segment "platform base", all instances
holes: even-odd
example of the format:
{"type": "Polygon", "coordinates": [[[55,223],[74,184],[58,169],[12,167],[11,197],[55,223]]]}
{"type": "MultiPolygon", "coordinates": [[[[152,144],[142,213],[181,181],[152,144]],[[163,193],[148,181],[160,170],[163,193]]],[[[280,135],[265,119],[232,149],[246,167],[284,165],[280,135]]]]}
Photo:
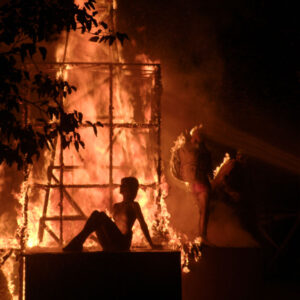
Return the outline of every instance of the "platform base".
{"type": "Polygon", "coordinates": [[[183,290],[183,300],[196,300],[200,299],[211,300],[254,300],[260,299],[263,271],[262,251],[258,248],[220,248],[204,247],[199,262],[191,265],[189,273],[182,276],[183,290]]]}
{"type": "Polygon", "coordinates": [[[117,299],[164,299],[162,300],[170,299],[174,300],[181,299],[181,279],[180,256],[179,252],[155,251],[151,252],[135,252],[117,253],[95,252],[71,253],[42,253],[26,254],[25,258],[26,280],[26,300],[63,300],[106,299],[110,300],[117,299]]]}

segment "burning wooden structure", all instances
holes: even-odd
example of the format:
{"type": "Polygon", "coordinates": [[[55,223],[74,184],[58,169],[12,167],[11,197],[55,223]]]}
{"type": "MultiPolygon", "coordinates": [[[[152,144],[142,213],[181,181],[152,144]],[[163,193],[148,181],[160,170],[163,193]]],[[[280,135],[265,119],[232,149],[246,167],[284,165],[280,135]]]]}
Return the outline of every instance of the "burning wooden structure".
{"type": "MultiPolygon", "coordinates": [[[[161,233],[167,229],[169,216],[164,205],[162,188],[163,178],[161,160],[161,116],[160,99],[162,91],[160,65],[151,63],[121,63],[120,52],[115,44],[111,47],[103,46],[97,54],[99,60],[82,59],[78,50],[78,42],[82,46],[85,42],[82,37],[66,33],[61,44],[55,46],[54,61],[28,66],[28,71],[36,71],[36,67],[53,78],[61,78],[70,82],[79,90],[66,99],[62,94],[61,103],[67,111],[75,111],[82,112],[85,119],[92,123],[79,129],[80,134],[85,143],[86,149],[78,152],[74,149],[63,149],[62,141],[56,140],[54,150],[50,153],[43,153],[40,162],[26,172],[18,199],[22,207],[19,216],[19,235],[20,243],[15,238],[9,256],[13,253],[18,256],[19,270],[9,270],[8,280],[13,299],[25,299],[25,254],[28,249],[35,247],[39,250],[61,247],[79,230],[89,214],[95,209],[102,210],[110,209],[112,205],[120,199],[118,189],[122,176],[136,176],[140,182],[140,190],[137,198],[153,236],[154,232],[161,233]],[[99,122],[104,126],[97,129],[97,135],[94,134],[92,124],[99,122]],[[166,220],[164,224],[159,220],[166,220]]],[[[100,9],[100,18],[106,22],[114,29],[115,19],[115,1],[105,1],[98,2],[100,9]]],[[[133,245],[143,246],[142,234],[137,226],[133,245]]],[[[25,115],[25,122],[38,118],[38,112],[31,108],[25,115]]],[[[91,238],[86,245],[92,247],[99,247],[91,238]]],[[[44,124],[32,124],[37,127],[44,124]]]]}
{"type": "Polygon", "coordinates": [[[88,132],[93,128],[82,128],[81,133],[87,145],[88,155],[70,150],[63,151],[61,143],[57,143],[56,148],[52,153],[47,168],[47,182],[35,182],[33,187],[45,191],[42,216],[39,221],[39,242],[42,244],[45,230],[61,246],[64,241],[63,232],[64,222],[81,221],[86,220],[87,212],[82,207],[89,197],[97,196],[98,208],[101,201],[103,209],[112,207],[115,189],[119,186],[121,178],[129,174],[133,174],[141,178],[141,187],[147,193],[147,189],[152,189],[152,201],[161,194],[160,188],[161,180],[160,117],[160,95],[161,91],[160,74],[160,66],[153,64],[74,63],[57,64],[47,65],[47,72],[56,74],[63,69],[72,82],[77,81],[76,86],[88,87],[91,82],[84,82],[81,78],[93,79],[93,82],[81,99],[70,99],[74,109],[83,98],[86,105],[91,105],[93,109],[84,114],[92,118],[94,122],[101,122],[104,128],[99,128],[97,136],[92,137],[88,132]],[[51,196],[59,199],[60,210],[49,214],[51,207],[51,196]],[[46,222],[59,222],[59,233],[55,233],[46,222]],[[74,190],[79,190],[85,199],[79,199],[74,190]],[[93,170],[93,175],[89,174],[88,167],[97,167],[98,171],[93,170]],[[104,194],[100,202],[99,198],[99,193],[104,194]],[[90,159],[98,165],[90,165],[90,159]],[[64,210],[64,201],[69,207],[64,210]],[[93,190],[92,195],[86,190],[93,190]],[[155,197],[153,190],[158,190],[155,197]],[[142,162],[136,160],[137,156],[142,162]],[[85,139],[85,134],[89,135],[85,139]]]}
{"type": "MultiPolygon", "coordinates": [[[[99,129],[96,137],[88,124],[79,131],[87,145],[87,151],[77,152],[71,149],[63,150],[62,143],[58,140],[55,148],[50,155],[46,155],[42,172],[32,171],[25,179],[23,214],[24,219],[21,235],[20,292],[20,300],[23,296],[24,262],[23,255],[28,247],[40,246],[49,247],[61,246],[72,237],[76,231],[80,230],[82,224],[93,209],[97,208],[101,210],[109,209],[119,196],[117,190],[122,177],[132,175],[139,177],[141,190],[139,201],[144,209],[148,224],[154,226],[158,224],[156,219],[161,201],[161,182],[162,178],[161,165],[160,132],[161,128],[160,99],[161,90],[160,73],[160,66],[156,64],[83,63],[55,63],[41,65],[49,74],[55,76],[60,72],[64,76],[69,78],[79,89],[87,92],[83,95],[76,95],[63,105],[69,109],[86,110],[87,118],[92,118],[92,122],[101,122],[103,128],[99,129]],[[84,107],[77,108],[82,100],[84,107]]],[[[141,244],[141,235],[137,235],[136,243],[141,244]]],[[[90,245],[96,245],[91,239],[90,245]]],[[[32,110],[28,115],[35,114],[32,110]]]]}

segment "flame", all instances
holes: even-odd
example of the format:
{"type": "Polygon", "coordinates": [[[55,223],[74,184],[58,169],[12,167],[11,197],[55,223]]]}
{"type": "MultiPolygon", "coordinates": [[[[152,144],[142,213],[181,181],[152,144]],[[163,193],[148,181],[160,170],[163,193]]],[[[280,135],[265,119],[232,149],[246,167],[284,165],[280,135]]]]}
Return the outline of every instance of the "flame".
{"type": "Polygon", "coordinates": [[[11,250],[12,251],[7,251],[3,253],[1,250],[1,255],[0,264],[1,268],[0,272],[3,272],[7,282],[7,291],[3,291],[3,287],[1,287],[0,293],[0,297],[5,299],[9,299],[16,300],[18,299],[18,268],[18,264],[16,261],[16,257],[15,253],[11,250]]]}
{"type": "Polygon", "coordinates": [[[216,168],[213,172],[214,178],[216,177],[223,166],[230,160],[230,156],[229,153],[225,153],[225,155],[221,164],[218,166],[216,168]]]}
{"type": "MultiPolygon", "coordinates": [[[[92,122],[100,121],[105,124],[104,128],[98,128],[96,137],[91,128],[82,127],[79,132],[85,143],[85,149],[78,152],[72,147],[64,151],[62,162],[60,154],[60,140],[56,144],[55,155],[45,152],[41,162],[28,171],[27,179],[23,182],[19,193],[15,195],[19,202],[17,237],[10,238],[2,235],[0,242],[1,249],[16,249],[20,251],[37,247],[58,248],[61,226],[57,219],[45,221],[44,217],[59,217],[61,207],[61,198],[63,194],[63,215],[78,219],[74,221],[63,221],[63,241],[67,242],[82,228],[85,218],[95,209],[109,213],[108,208],[114,203],[109,203],[110,193],[109,187],[113,188],[112,195],[115,203],[121,200],[117,185],[124,176],[136,176],[142,185],[135,200],[139,202],[151,235],[155,242],[163,244],[165,248],[181,251],[183,271],[188,272],[189,253],[196,243],[200,247],[201,240],[189,241],[186,235],[178,232],[170,225],[170,216],[165,200],[168,194],[168,185],[163,174],[159,182],[157,171],[158,150],[155,144],[157,132],[156,108],[153,104],[153,92],[156,83],[153,75],[157,70],[158,61],[152,62],[144,53],[135,58],[141,65],[133,64],[131,67],[127,65],[89,64],[92,60],[103,61],[111,60],[113,49],[102,44],[100,49],[87,41],[88,36],[75,32],[68,36],[68,42],[63,42],[57,47],[56,62],[66,62],[83,61],[87,64],[65,63],[53,68],[51,76],[67,80],[79,90],[64,99],[65,109],[71,111],[76,110],[82,112],[86,119],[92,122]],[[109,170],[110,156],[113,152],[113,187],[109,182],[110,175],[109,170]],[[115,124],[112,135],[112,145],[110,146],[111,129],[108,125],[112,120],[115,124]],[[58,187],[61,183],[65,186],[60,194],[58,187]],[[113,120],[109,119],[109,113],[113,114],[113,120]],[[109,101],[113,101],[113,108],[110,107],[109,101]]],[[[14,300],[17,294],[15,280],[17,271],[14,251],[10,259],[6,260],[3,269],[7,278],[10,292],[14,300]]],[[[148,247],[137,222],[133,228],[133,247],[148,247]]],[[[88,239],[84,247],[99,248],[93,239],[88,239]]],[[[1,215],[0,232],[5,232],[6,216],[1,215]]],[[[107,15],[105,11],[98,15],[102,19],[107,15]]],[[[125,61],[120,55],[117,61],[125,61]]]]}
{"type": "Polygon", "coordinates": [[[64,81],[67,81],[68,79],[68,74],[67,70],[71,69],[69,68],[71,67],[67,64],[64,64],[64,66],[59,68],[59,69],[56,74],[56,79],[60,79],[64,81]]]}
{"type": "MultiPolygon", "coordinates": [[[[111,74],[107,65],[89,66],[79,66],[75,64],[65,64],[57,70],[55,76],[60,78],[67,79],[78,88],[78,92],[64,101],[65,108],[70,111],[76,110],[82,112],[86,118],[93,122],[100,120],[104,123],[108,123],[109,105],[109,76],[112,76],[113,84],[113,122],[121,125],[114,129],[113,136],[113,198],[115,202],[120,201],[118,185],[122,177],[132,175],[137,177],[144,188],[140,189],[137,198],[153,236],[155,225],[158,204],[161,208],[161,217],[168,218],[163,200],[157,200],[158,194],[156,163],[157,155],[154,150],[148,151],[153,142],[149,136],[151,128],[138,127],[139,122],[145,124],[150,124],[154,112],[151,103],[146,102],[149,97],[149,90],[153,89],[154,81],[152,77],[155,67],[148,64],[146,69],[137,70],[115,65],[111,74]],[[121,124],[137,124],[137,129],[123,128],[121,124]],[[143,78],[136,78],[136,71],[144,74],[143,78]],[[134,79],[135,86],[130,85],[130,78],[134,79]],[[135,103],[135,97],[139,97],[139,103],[135,103]]],[[[63,184],[68,185],[90,184],[101,185],[108,184],[109,174],[109,125],[98,129],[96,138],[91,128],[80,128],[80,134],[86,145],[84,150],[78,153],[72,148],[64,150],[63,164],[67,167],[74,166],[72,170],[63,172],[63,184]]],[[[57,246],[57,242],[48,234],[49,230],[55,233],[59,231],[58,222],[47,222],[48,231],[44,235],[42,242],[37,239],[45,199],[40,190],[38,196],[36,191],[30,191],[30,198],[36,197],[34,202],[30,201],[28,209],[27,249],[35,246],[50,247],[57,246]]],[[[78,205],[86,217],[95,209],[104,210],[110,206],[108,188],[97,188],[78,189],[74,190],[65,188],[64,195],[68,194],[78,205]]],[[[58,189],[52,188],[49,193],[49,203],[46,216],[59,216],[60,195],[58,189]]],[[[84,220],[75,222],[71,225],[64,221],[64,242],[68,241],[82,227],[84,220]]],[[[133,246],[145,246],[145,240],[139,227],[136,223],[133,246]]],[[[63,214],[74,216],[79,214],[65,197],[63,214]]],[[[53,183],[59,184],[60,176],[60,170],[57,168],[50,171],[53,183]]],[[[59,156],[60,143],[58,140],[53,165],[57,167],[61,164],[59,156]]],[[[39,184],[46,186],[46,179],[41,177],[37,179],[39,184]]],[[[61,45],[56,55],[62,55],[65,45],[61,45]]],[[[94,242],[88,240],[86,246],[97,246],[94,242]]],[[[74,46],[69,38],[68,52],[74,46]]],[[[36,175],[33,173],[31,180],[36,183],[36,175]]],[[[159,188],[163,190],[166,183],[159,188]]],[[[167,228],[170,222],[165,222],[167,228]]]]}

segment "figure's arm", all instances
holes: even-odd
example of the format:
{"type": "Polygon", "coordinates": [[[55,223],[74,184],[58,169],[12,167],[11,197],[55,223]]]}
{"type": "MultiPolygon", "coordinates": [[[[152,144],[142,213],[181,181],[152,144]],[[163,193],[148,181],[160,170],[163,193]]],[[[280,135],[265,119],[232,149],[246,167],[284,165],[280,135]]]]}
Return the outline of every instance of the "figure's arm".
{"type": "Polygon", "coordinates": [[[152,248],[156,247],[155,246],[152,241],[148,228],[148,227],[144,219],[144,217],[141,210],[140,206],[137,202],[135,205],[135,206],[137,218],[139,222],[144,235],[151,247],[152,248]]]}

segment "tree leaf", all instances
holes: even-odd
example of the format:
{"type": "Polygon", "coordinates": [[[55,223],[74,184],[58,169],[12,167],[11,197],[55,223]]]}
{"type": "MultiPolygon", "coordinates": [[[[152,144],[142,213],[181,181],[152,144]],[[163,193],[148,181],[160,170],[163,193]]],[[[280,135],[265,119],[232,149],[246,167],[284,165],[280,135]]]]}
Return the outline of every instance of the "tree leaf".
{"type": "Polygon", "coordinates": [[[94,133],[97,137],[97,128],[95,124],[92,124],[94,133]]]}
{"type": "Polygon", "coordinates": [[[36,48],[35,44],[29,44],[31,43],[27,44],[27,48],[29,53],[31,57],[36,53],[36,48]]]}
{"type": "Polygon", "coordinates": [[[107,30],[108,26],[105,22],[101,21],[100,24],[105,30],[106,28],[107,30]]]}
{"type": "Polygon", "coordinates": [[[106,42],[109,38],[109,36],[102,36],[100,40],[99,41],[100,44],[102,41],[106,42]]]}
{"type": "Polygon", "coordinates": [[[85,143],[83,141],[79,141],[79,142],[83,149],[85,149],[85,143]]]}
{"type": "Polygon", "coordinates": [[[96,42],[100,39],[99,38],[98,36],[93,36],[95,37],[91,37],[89,40],[89,41],[96,42]]]}
{"type": "Polygon", "coordinates": [[[115,40],[117,38],[114,36],[110,36],[109,39],[109,46],[111,46],[115,40]]]}
{"type": "Polygon", "coordinates": [[[121,42],[122,46],[125,39],[129,40],[128,36],[126,35],[128,34],[117,32],[116,34],[116,38],[121,42]]]}
{"type": "Polygon", "coordinates": [[[39,47],[39,52],[41,53],[43,61],[44,59],[45,61],[47,54],[47,49],[44,47],[39,47]]]}
{"type": "MultiPolygon", "coordinates": [[[[37,74],[32,73],[24,69],[20,61],[25,62],[28,57],[34,59],[34,54],[45,61],[47,57],[47,49],[44,45],[49,41],[54,41],[63,30],[76,30],[84,32],[89,31],[96,31],[92,35],[90,41],[98,43],[101,41],[108,42],[110,46],[117,39],[122,41],[122,35],[116,37],[105,22],[97,22],[95,17],[98,13],[95,9],[96,0],[83,0],[87,4],[82,7],[71,1],[38,1],[12,0],[3,2],[7,3],[0,8],[0,42],[8,49],[8,54],[0,52],[0,70],[3,78],[0,89],[0,101],[2,105],[0,109],[0,163],[5,161],[9,165],[16,163],[20,169],[29,163],[33,163],[33,158],[38,159],[42,148],[54,149],[54,140],[60,135],[63,148],[69,147],[72,143],[78,151],[80,147],[84,149],[85,145],[77,131],[83,122],[83,115],[79,112],[69,113],[60,105],[61,95],[67,96],[77,88],[65,81],[56,79],[44,71],[37,74]],[[38,126],[24,126],[21,121],[23,117],[23,112],[19,106],[25,103],[29,108],[34,106],[34,114],[29,115],[29,121],[38,126]],[[27,89],[31,96],[22,96],[27,89]],[[104,31],[104,37],[100,36],[104,31]],[[2,142],[8,144],[3,146],[2,142]]],[[[93,127],[93,131],[96,136],[100,126],[104,127],[101,122],[92,123],[84,121],[89,127],[93,127]]]]}
{"type": "Polygon", "coordinates": [[[77,152],[78,150],[79,152],[79,145],[78,141],[75,141],[74,144],[77,152]]]}
{"type": "Polygon", "coordinates": [[[83,114],[80,112],[79,111],[78,117],[80,124],[82,122],[83,114]]]}
{"type": "Polygon", "coordinates": [[[23,71],[24,75],[27,80],[30,80],[30,76],[28,71],[23,71]]]}
{"type": "Polygon", "coordinates": [[[46,120],[42,118],[37,118],[36,121],[41,122],[45,124],[47,124],[46,120]]]}

